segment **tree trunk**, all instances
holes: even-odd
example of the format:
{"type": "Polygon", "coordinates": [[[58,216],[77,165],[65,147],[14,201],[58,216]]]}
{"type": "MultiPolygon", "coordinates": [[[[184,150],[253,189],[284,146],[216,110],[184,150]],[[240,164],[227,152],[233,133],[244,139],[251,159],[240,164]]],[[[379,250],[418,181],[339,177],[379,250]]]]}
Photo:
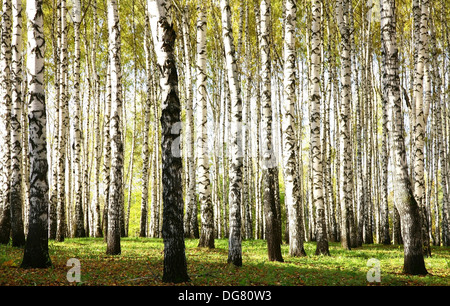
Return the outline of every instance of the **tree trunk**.
{"type": "Polygon", "coordinates": [[[80,127],[80,89],[79,91],[80,85],[80,33],[81,5],[79,0],[74,1],[74,24],[75,46],[75,55],[74,64],[75,68],[74,95],[74,105],[75,109],[72,124],[74,133],[72,149],[73,151],[74,175],[75,209],[74,232],[74,237],[85,237],[86,235],[84,225],[84,220],[82,196],[83,193],[82,188],[82,172],[81,157],[82,133],[80,127]]]}
{"type": "Polygon", "coordinates": [[[427,274],[424,261],[422,247],[422,226],[421,221],[420,208],[413,195],[411,181],[408,174],[404,141],[403,134],[403,116],[401,108],[400,89],[398,70],[398,52],[396,43],[395,12],[395,0],[380,0],[381,16],[382,57],[385,68],[383,76],[383,83],[388,85],[383,88],[383,94],[391,107],[393,111],[393,139],[394,161],[394,199],[396,207],[399,212],[402,232],[402,237],[404,244],[404,262],[403,271],[408,274],[418,275],[427,274]]]}
{"type": "MultiPolygon", "coordinates": [[[[60,33],[61,29],[60,16],[61,11],[60,8],[60,0],[54,0],[52,26],[52,37],[54,64],[54,75],[55,97],[54,105],[55,111],[55,117],[53,133],[53,140],[51,144],[52,149],[51,156],[51,161],[56,161],[58,157],[58,152],[57,148],[58,144],[59,120],[59,114],[60,92],[59,86],[60,46],[60,33]]],[[[57,188],[58,168],[56,162],[52,162],[50,166],[51,170],[49,212],[49,239],[56,239],[57,223],[57,188]]]]}
{"type": "Polygon", "coordinates": [[[187,172],[186,199],[186,209],[184,223],[184,229],[185,237],[193,237],[190,220],[192,219],[193,206],[196,205],[195,193],[196,179],[194,152],[194,101],[191,76],[191,52],[189,34],[189,27],[188,23],[189,17],[189,13],[188,6],[186,6],[183,13],[182,20],[183,45],[184,47],[184,64],[186,99],[185,105],[186,109],[185,133],[186,137],[187,172]]]}
{"type": "Polygon", "coordinates": [[[281,253],[281,236],[278,231],[279,227],[276,208],[276,189],[278,177],[278,171],[277,160],[275,154],[272,133],[272,112],[271,89],[271,64],[270,43],[271,12],[270,3],[264,0],[262,0],[260,8],[260,28],[261,30],[260,41],[262,72],[262,106],[263,110],[262,115],[262,152],[263,158],[262,162],[263,192],[264,217],[265,221],[265,239],[267,240],[268,254],[269,261],[283,261],[281,253]]]}
{"type": "Polygon", "coordinates": [[[197,118],[201,121],[198,123],[197,142],[197,168],[199,195],[199,200],[201,208],[201,232],[198,246],[203,247],[214,248],[214,225],[213,210],[211,198],[211,191],[209,173],[209,163],[207,125],[207,96],[206,87],[207,83],[206,68],[206,19],[205,8],[201,6],[198,8],[197,31],[197,111],[198,113],[197,118]]]}
{"type": "Polygon", "coordinates": [[[60,242],[64,241],[67,229],[66,216],[66,196],[65,192],[66,184],[66,150],[67,138],[68,116],[67,80],[67,35],[68,31],[66,17],[66,0],[61,0],[61,35],[60,64],[59,80],[60,94],[59,117],[58,148],[58,162],[57,205],[57,225],[56,240],[60,242]]]}
{"type": "Polygon", "coordinates": [[[41,0],[29,0],[26,7],[28,22],[28,45],[27,64],[29,97],[28,110],[29,115],[30,171],[30,190],[29,227],[27,239],[25,247],[23,260],[21,264],[21,268],[46,268],[52,266],[51,261],[48,251],[48,187],[47,174],[48,170],[46,138],[46,120],[44,82],[44,52],[45,43],[44,36],[42,2],[41,0]]]}
{"type": "Polygon", "coordinates": [[[94,132],[95,136],[94,149],[94,183],[93,206],[93,219],[91,223],[93,229],[92,233],[94,237],[102,237],[103,235],[101,223],[100,198],[100,179],[101,157],[101,147],[100,126],[100,81],[97,69],[97,62],[96,58],[98,34],[97,25],[98,25],[97,16],[97,0],[93,4],[93,37],[92,56],[91,60],[92,64],[92,69],[94,88],[94,132]]]}
{"type": "Polygon", "coordinates": [[[238,81],[236,60],[231,19],[231,9],[229,4],[229,0],[221,0],[220,5],[222,16],[222,34],[224,42],[225,56],[230,96],[230,128],[231,138],[229,142],[230,156],[230,167],[229,176],[230,180],[229,185],[229,231],[228,262],[237,266],[242,266],[241,228],[241,216],[240,212],[241,200],[242,176],[242,146],[241,142],[242,120],[242,107],[241,88],[238,81]]]}
{"type": "MultiPolygon", "coordinates": [[[[416,41],[417,51],[417,61],[414,72],[414,103],[415,109],[414,140],[414,196],[419,206],[422,222],[422,237],[424,245],[424,254],[430,257],[431,251],[429,243],[425,209],[425,201],[424,192],[425,188],[424,169],[424,142],[427,117],[427,104],[423,102],[424,72],[427,60],[428,28],[428,0],[424,0],[418,10],[414,8],[414,19],[419,23],[419,33],[416,35],[418,40],[416,41]]],[[[414,7],[416,6],[416,0],[415,0],[414,7]]]]}
{"type": "Polygon", "coordinates": [[[149,25],[148,15],[146,12],[145,17],[144,39],[145,61],[146,84],[147,88],[145,101],[143,105],[144,111],[143,110],[144,121],[142,155],[142,190],[141,209],[140,226],[139,237],[148,237],[147,227],[148,223],[148,202],[149,180],[150,151],[149,144],[150,118],[150,114],[152,98],[152,86],[151,61],[149,33],[150,30],[149,25]]]}
{"type": "Polygon", "coordinates": [[[103,215],[103,232],[105,241],[107,241],[108,223],[108,214],[110,198],[110,184],[111,180],[110,176],[111,162],[111,144],[110,129],[111,107],[111,63],[108,61],[106,72],[106,89],[107,91],[105,99],[104,123],[103,148],[103,165],[102,169],[104,206],[103,215]]]}
{"type": "Polygon", "coordinates": [[[177,136],[177,126],[180,122],[180,103],[178,95],[178,78],[174,52],[176,34],[169,16],[170,3],[165,0],[148,0],[148,8],[152,33],[161,77],[160,84],[162,91],[162,100],[161,119],[162,137],[161,141],[162,155],[163,213],[162,235],[164,242],[164,261],[163,282],[184,282],[189,280],[185,253],[183,219],[182,166],[182,162],[176,140],[177,136]]]}
{"type": "Polygon", "coordinates": [[[342,247],[349,250],[351,247],[351,235],[350,231],[351,225],[349,221],[350,217],[350,207],[352,204],[352,194],[351,155],[349,152],[351,145],[350,141],[351,137],[350,131],[351,117],[350,102],[351,104],[351,58],[350,41],[349,18],[350,16],[348,0],[342,0],[338,2],[338,24],[341,35],[341,63],[342,61],[341,76],[342,87],[341,96],[341,102],[339,115],[340,151],[340,187],[341,219],[341,243],[342,247]]]}
{"type": "Polygon", "coordinates": [[[111,116],[110,120],[111,146],[111,181],[108,212],[107,255],[116,255],[121,253],[120,239],[121,235],[120,212],[123,200],[123,159],[124,149],[122,131],[122,118],[121,65],[120,34],[120,28],[117,4],[116,0],[110,0],[108,3],[108,24],[110,44],[109,53],[109,57],[111,68],[111,116]]]}
{"type": "MultiPolygon", "coordinates": [[[[382,222],[382,232],[381,243],[387,245],[391,243],[391,239],[389,231],[389,220],[388,197],[388,170],[389,156],[388,147],[390,131],[388,129],[388,111],[389,107],[387,97],[383,94],[381,97],[381,104],[382,116],[381,120],[382,130],[382,134],[381,136],[382,140],[380,156],[381,162],[381,184],[380,188],[381,196],[381,206],[382,212],[381,216],[382,222]]],[[[382,75],[386,73],[386,65],[381,65],[381,73],[382,75]]],[[[388,86],[387,78],[383,78],[384,82],[381,85],[384,87],[388,86]]]]}
{"type": "Polygon", "coordinates": [[[12,131],[11,138],[12,148],[11,146],[12,160],[11,165],[12,169],[11,182],[11,194],[10,198],[11,204],[11,231],[12,245],[18,247],[25,246],[25,241],[24,228],[22,214],[22,204],[23,200],[22,189],[22,136],[22,113],[23,109],[22,90],[22,8],[20,0],[13,0],[12,5],[13,30],[12,37],[12,64],[11,68],[12,86],[12,102],[11,127],[12,131]]]}
{"type": "Polygon", "coordinates": [[[323,190],[322,152],[320,138],[320,114],[321,94],[320,90],[321,52],[321,45],[322,45],[320,32],[322,15],[321,10],[321,3],[317,0],[312,2],[312,23],[311,27],[312,32],[311,51],[311,93],[310,97],[311,109],[310,117],[311,141],[312,154],[311,158],[312,162],[312,178],[313,206],[316,211],[316,238],[317,244],[315,254],[330,255],[328,245],[323,190]]]}
{"type": "Polygon", "coordinates": [[[298,149],[298,144],[295,132],[295,123],[294,119],[296,91],[295,63],[295,35],[296,15],[297,9],[295,1],[289,0],[286,4],[285,29],[284,56],[284,91],[285,101],[282,109],[283,115],[282,127],[283,131],[283,140],[285,196],[285,201],[288,212],[289,244],[289,254],[292,256],[305,256],[306,254],[303,245],[302,225],[301,202],[297,170],[296,165],[298,161],[297,155],[298,149]]]}
{"type": "Polygon", "coordinates": [[[10,198],[11,188],[10,184],[11,178],[11,119],[11,73],[10,69],[11,61],[11,0],[3,0],[3,8],[1,22],[1,49],[0,72],[0,95],[2,100],[0,104],[0,114],[1,118],[0,135],[0,163],[1,167],[0,182],[0,244],[8,244],[10,239],[11,223],[11,205],[10,198]]]}

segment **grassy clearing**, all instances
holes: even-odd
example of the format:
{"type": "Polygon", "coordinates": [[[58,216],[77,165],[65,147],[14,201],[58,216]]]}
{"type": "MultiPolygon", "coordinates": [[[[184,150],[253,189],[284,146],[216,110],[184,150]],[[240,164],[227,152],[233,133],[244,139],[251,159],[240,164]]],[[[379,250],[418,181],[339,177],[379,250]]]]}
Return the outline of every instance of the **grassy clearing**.
{"type": "MultiPolygon", "coordinates": [[[[266,241],[258,240],[243,241],[243,266],[239,268],[227,264],[227,240],[216,240],[216,249],[197,248],[198,239],[186,239],[186,252],[190,282],[180,285],[211,286],[219,285],[264,286],[274,285],[291,286],[361,286],[374,285],[395,286],[413,285],[446,286],[450,285],[450,248],[441,247],[433,248],[432,252],[433,256],[425,259],[429,275],[425,276],[411,276],[402,274],[403,250],[398,246],[367,245],[350,251],[343,250],[338,243],[330,243],[331,256],[314,256],[315,242],[305,242],[306,257],[297,258],[289,257],[287,244],[282,246],[283,255],[285,262],[281,263],[267,261],[266,241]],[[371,267],[366,264],[371,257],[380,261],[381,283],[368,283],[366,276],[371,267]]],[[[163,246],[162,239],[141,238],[122,238],[122,254],[117,256],[105,255],[106,245],[102,239],[88,238],[68,239],[61,243],[51,241],[48,246],[53,265],[50,269],[33,269],[25,270],[20,268],[23,253],[23,249],[0,245],[0,285],[55,285],[59,286],[74,285],[100,286],[105,285],[172,285],[161,283],[163,267],[163,246]],[[70,283],[67,279],[67,273],[72,267],[66,265],[69,258],[76,258],[80,261],[81,275],[81,283],[70,283]]]]}

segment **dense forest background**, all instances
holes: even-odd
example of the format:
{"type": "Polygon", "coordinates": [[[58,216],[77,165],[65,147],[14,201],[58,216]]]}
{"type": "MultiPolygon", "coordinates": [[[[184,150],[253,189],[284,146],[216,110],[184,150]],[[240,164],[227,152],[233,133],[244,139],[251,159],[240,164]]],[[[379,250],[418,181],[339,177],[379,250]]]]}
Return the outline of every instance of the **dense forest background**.
{"type": "MultiPolygon", "coordinates": [[[[289,227],[298,224],[304,241],[316,241],[323,225],[315,209],[323,209],[326,241],[342,241],[342,230],[348,231],[348,248],[369,244],[402,244],[400,216],[394,204],[394,188],[393,110],[383,100],[383,64],[380,5],[378,1],[346,1],[346,33],[341,26],[340,1],[297,1],[296,17],[293,29],[293,67],[295,88],[290,116],[296,163],[288,165],[284,135],[288,130],[284,129],[287,94],[285,90],[285,28],[292,17],[286,18],[286,0],[270,1],[266,13],[258,0],[230,1],[232,30],[238,80],[242,95],[242,124],[236,132],[232,124],[232,91],[227,73],[221,9],[218,1],[206,1],[199,9],[197,1],[174,0],[169,12],[176,35],[174,51],[179,81],[178,90],[181,106],[181,123],[172,127],[172,134],[177,135],[171,153],[181,155],[183,166],[184,236],[199,238],[202,228],[212,228],[213,238],[228,238],[230,231],[230,170],[232,166],[232,142],[237,136],[242,153],[241,218],[241,235],[243,239],[266,239],[265,182],[262,175],[266,168],[276,169],[272,184],[276,232],[280,241],[290,242],[289,227]],[[292,224],[286,200],[286,167],[294,173],[296,193],[299,199],[299,214],[292,224]],[[266,160],[268,138],[272,143],[269,168],[266,160]],[[321,204],[313,194],[318,183],[321,190],[321,204]],[[348,105],[342,93],[350,87],[348,105]],[[342,140],[342,127],[347,129],[346,141],[342,140]]],[[[45,48],[45,86],[49,200],[49,238],[63,241],[64,237],[107,236],[107,202],[111,185],[110,83],[108,12],[106,0],[61,1],[43,1],[45,48]]],[[[398,72],[407,168],[421,213],[425,245],[450,245],[449,217],[450,55],[449,33],[450,5],[446,0],[405,0],[396,2],[395,11],[399,67],[398,72]]],[[[120,28],[120,44],[122,116],[123,174],[120,213],[121,237],[161,237],[163,198],[162,194],[161,105],[160,71],[150,27],[147,3],[143,0],[121,0],[117,3],[120,28]]],[[[28,227],[29,171],[28,145],[22,145],[20,161],[23,222],[25,233],[28,227]]],[[[27,143],[27,108],[23,107],[20,118],[22,143],[27,143]]],[[[27,83],[20,84],[25,102],[27,83]]],[[[23,31],[23,41],[27,42],[27,32],[23,31]]]]}

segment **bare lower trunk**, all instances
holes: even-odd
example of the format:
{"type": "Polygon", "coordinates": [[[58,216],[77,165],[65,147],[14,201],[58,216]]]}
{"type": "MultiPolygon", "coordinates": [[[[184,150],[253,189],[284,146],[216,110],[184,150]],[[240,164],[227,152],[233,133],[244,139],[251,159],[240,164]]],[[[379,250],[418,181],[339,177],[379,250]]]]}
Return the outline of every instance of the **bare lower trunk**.
{"type": "Polygon", "coordinates": [[[124,150],[123,146],[122,127],[122,106],[121,83],[120,32],[117,4],[116,0],[110,0],[108,7],[108,22],[110,45],[109,56],[111,67],[111,116],[110,120],[111,144],[111,181],[108,211],[107,254],[114,255],[121,253],[121,247],[120,243],[121,231],[120,212],[123,201],[123,154],[124,150]]]}

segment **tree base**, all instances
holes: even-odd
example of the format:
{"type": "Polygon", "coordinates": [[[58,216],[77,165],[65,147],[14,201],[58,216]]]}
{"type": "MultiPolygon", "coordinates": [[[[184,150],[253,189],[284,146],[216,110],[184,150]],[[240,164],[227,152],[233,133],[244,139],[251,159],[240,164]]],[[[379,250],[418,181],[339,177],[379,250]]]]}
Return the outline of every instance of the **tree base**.
{"type": "Polygon", "coordinates": [[[413,275],[427,275],[428,273],[426,269],[424,259],[422,254],[418,254],[420,255],[405,255],[404,260],[403,273],[413,275]]]}
{"type": "Polygon", "coordinates": [[[328,242],[326,241],[321,241],[323,242],[318,242],[317,245],[315,253],[315,255],[323,255],[330,256],[329,248],[328,246],[328,242]]]}

